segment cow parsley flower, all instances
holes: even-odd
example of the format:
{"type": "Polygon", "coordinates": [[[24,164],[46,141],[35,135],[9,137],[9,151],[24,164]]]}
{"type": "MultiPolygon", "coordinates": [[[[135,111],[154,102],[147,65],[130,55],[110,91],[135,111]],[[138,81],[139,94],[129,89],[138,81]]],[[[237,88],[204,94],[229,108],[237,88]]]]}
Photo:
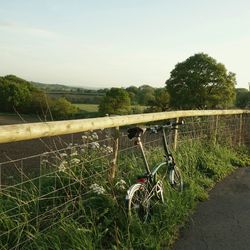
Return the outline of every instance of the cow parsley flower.
{"type": "Polygon", "coordinates": [[[74,158],[72,159],[71,160],[72,165],[73,164],[77,164],[80,163],[80,159],[74,158]]]}
{"type": "Polygon", "coordinates": [[[93,192],[99,194],[104,194],[105,193],[105,189],[101,186],[95,183],[91,185],[90,188],[92,191],[93,192]]]}
{"type": "Polygon", "coordinates": [[[58,168],[59,172],[65,172],[67,168],[67,163],[64,159],[60,164],[58,168]]]}
{"type": "Polygon", "coordinates": [[[92,142],[89,144],[91,149],[99,149],[100,148],[100,144],[97,142],[92,142]]]}
{"type": "Polygon", "coordinates": [[[125,190],[126,188],[126,182],[122,179],[121,179],[114,185],[119,189],[125,190]]]}

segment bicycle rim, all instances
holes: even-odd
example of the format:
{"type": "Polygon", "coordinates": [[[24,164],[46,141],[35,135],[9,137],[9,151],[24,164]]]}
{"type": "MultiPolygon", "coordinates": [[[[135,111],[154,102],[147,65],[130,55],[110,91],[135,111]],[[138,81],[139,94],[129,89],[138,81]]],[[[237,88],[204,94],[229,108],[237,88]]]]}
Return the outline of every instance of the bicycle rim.
{"type": "Polygon", "coordinates": [[[128,196],[127,203],[128,201],[128,212],[130,219],[134,219],[139,218],[142,222],[146,222],[147,221],[149,217],[150,205],[150,201],[148,198],[148,191],[145,185],[143,184],[134,184],[130,189],[128,196]]]}
{"type": "Polygon", "coordinates": [[[175,166],[174,169],[170,170],[169,176],[171,185],[174,189],[181,192],[182,190],[183,192],[183,180],[181,172],[178,167],[175,166]]]}

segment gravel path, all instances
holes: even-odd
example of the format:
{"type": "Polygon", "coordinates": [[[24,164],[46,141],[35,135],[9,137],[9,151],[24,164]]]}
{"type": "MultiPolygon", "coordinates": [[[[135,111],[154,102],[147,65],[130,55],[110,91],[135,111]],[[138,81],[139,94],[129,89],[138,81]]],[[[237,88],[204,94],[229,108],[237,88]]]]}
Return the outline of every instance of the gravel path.
{"type": "Polygon", "coordinates": [[[210,199],[199,204],[188,225],[181,233],[179,239],[174,246],[174,250],[201,250],[205,249],[214,250],[250,250],[250,167],[248,168],[244,168],[238,169],[232,174],[216,185],[214,189],[210,193],[210,199]]]}

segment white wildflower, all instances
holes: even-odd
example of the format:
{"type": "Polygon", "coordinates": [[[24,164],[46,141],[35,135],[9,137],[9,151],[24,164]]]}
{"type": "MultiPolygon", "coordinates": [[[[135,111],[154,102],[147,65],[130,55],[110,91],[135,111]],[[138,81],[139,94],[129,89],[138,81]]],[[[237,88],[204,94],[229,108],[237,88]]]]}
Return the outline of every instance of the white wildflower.
{"type": "Polygon", "coordinates": [[[73,151],[70,155],[72,157],[77,156],[78,155],[77,151],[73,151]]]}
{"type": "Polygon", "coordinates": [[[88,138],[88,136],[84,135],[82,136],[82,140],[87,140],[88,138]]]}
{"type": "Polygon", "coordinates": [[[94,193],[100,194],[104,194],[105,193],[105,189],[101,186],[99,186],[99,185],[95,183],[91,185],[90,188],[94,193]]]}
{"type": "Polygon", "coordinates": [[[126,182],[122,179],[121,179],[114,185],[116,186],[120,189],[125,190],[126,188],[126,182]]]}
{"type": "Polygon", "coordinates": [[[89,144],[91,149],[99,149],[100,148],[100,144],[97,142],[93,142],[89,144]]]}
{"type": "Polygon", "coordinates": [[[67,157],[67,154],[65,153],[61,153],[60,156],[62,158],[67,157]]]}
{"type": "Polygon", "coordinates": [[[72,165],[73,164],[77,164],[80,163],[80,159],[74,158],[72,159],[71,160],[72,165]]]}
{"type": "Polygon", "coordinates": [[[92,133],[92,136],[93,140],[98,140],[99,137],[98,136],[96,132],[92,133]]]}
{"type": "Polygon", "coordinates": [[[107,153],[113,153],[113,148],[109,146],[107,146],[106,149],[107,153]]]}
{"type": "Polygon", "coordinates": [[[67,163],[64,159],[60,164],[58,168],[59,170],[59,172],[65,172],[67,168],[67,163]]]}

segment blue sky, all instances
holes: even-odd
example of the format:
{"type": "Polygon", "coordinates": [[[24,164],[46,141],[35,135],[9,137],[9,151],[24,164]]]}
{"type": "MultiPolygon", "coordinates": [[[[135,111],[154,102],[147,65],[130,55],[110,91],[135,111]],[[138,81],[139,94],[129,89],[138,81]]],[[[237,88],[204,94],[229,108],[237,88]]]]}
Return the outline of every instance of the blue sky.
{"type": "Polygon", "coordinates": [[[0,75],[14,74],[29,80],[48,83],[58,83],[77,86],[101,87],[122,86],[149,84],[156,87],[163,87],[175,65],[196,53],[203,52],[208,54],[224,64],[228,70],[236,73],[238,86],[247,88],[250,81],[249,65],[250,57],[250,1],[245,0],[212,0],[208,1],[200,0],[179,0],[175,1],[161,0],[48,0],[0,0],[0,52],[1,60],[0,75]]]}

